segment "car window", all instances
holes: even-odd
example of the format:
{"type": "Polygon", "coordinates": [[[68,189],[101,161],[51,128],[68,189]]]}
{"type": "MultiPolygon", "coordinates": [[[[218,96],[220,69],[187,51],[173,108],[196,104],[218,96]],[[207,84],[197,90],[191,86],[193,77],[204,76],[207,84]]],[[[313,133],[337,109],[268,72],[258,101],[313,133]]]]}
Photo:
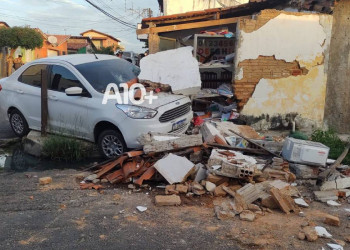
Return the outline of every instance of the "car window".
{"type": "Polygon", "coordinates": [[[41,78],[41,72],[42,70],[46,70],[47,66],[48,65],[41,64],[37,64],[39,65],[35,65],[31,66],[24,71],[21,75],[18,80],[23,83],[34,86],[39,87],[41,87],[42,83],[41,78]]]}
{"type": "Polygon", "coordinates": [[[56,65],[53,65],[51,71],[51,88],[49,89],[53,90],[63,92],[68,88],[73,87],[78,87],[83,88],[82,84],[80,82],[77,78],[71,71],[64,67],[56,65]]]}
{"type": "Polygon", "coordinates": [[[86,79],[91,85],[94,89],[101,93],[104,93],[108,84],[113,83],[118,85],[122,83],[125,83],[138,77],[140,70],[137,66],[131,64],[125,60],[121,59],[113,59],[109,60],[105,60],[81,64],[75,66],[78,70],[86,79]]]}

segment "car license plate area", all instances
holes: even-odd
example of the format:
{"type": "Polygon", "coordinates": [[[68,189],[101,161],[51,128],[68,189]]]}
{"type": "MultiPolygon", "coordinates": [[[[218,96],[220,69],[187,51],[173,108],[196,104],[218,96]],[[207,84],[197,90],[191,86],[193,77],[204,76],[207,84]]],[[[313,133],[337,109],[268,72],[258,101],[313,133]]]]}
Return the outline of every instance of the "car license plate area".
{"type": "Polygon", "coordinates": [[[182,119],[184,120],[181,120],[177,122],[172,125],[172,131],[173,131],[177,130],[181,128],[185,125],[186,119],[182,119]]]}

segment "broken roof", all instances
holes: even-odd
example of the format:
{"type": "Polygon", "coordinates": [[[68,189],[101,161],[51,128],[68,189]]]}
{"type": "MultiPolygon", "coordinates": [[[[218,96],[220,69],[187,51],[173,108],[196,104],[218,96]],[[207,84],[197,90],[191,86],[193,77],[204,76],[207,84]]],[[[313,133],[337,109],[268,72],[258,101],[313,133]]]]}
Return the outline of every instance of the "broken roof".
{"type": "Polygon", "coordinates": [[[164,16],[145,18],[142,21],[142,28],[147,28],[150,22],[157,24],[157,26],[161,26],[163,24],[173,24],[186,22],[190,22],[194,20],[198,21],[222,19],[223,18],[236,17],[254,14],[264,9],[273,8],[277,8],[282,9],[286,7],[292,7],[297,9],[301,11],[303,10],[308,11],[314,11],[322,13],[331,13],[334,5],[334,0],[250,0],[249,3],[239,5],[225,8],[218,8],[208,9],[200,11],[195,11],[183,13],[164,16]]]}
{"type": "Polygon", "coordinates": [[[234,17],[254,14],[254,13],[258,12],[263,9],[271,8],[284,3],[289,2],[289,0],[250,0],[249,3],[239,5],[225,8],[218,8],[208,9],[200,11],[195,11],[165,16],[146,18],[142,20],[142,28],[146,27],[147,23],[151,22],[160,24],[165,23],[174,23],[186,21],[199,20],[207,20],[218,19],[228,17],[234,17]]]}

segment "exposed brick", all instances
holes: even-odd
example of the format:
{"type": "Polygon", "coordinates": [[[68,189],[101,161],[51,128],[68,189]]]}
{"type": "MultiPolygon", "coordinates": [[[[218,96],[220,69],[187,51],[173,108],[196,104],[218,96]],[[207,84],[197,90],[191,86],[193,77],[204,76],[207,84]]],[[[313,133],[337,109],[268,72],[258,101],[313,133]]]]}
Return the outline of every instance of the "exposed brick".
{"type": "Polygon", "coordinates": [[[181,200],[179,196],[177,195],[171,195],[167,196],[162,195],[158,195],[156,196],[155,197],[155,201],[156,205],[161,206],[170,206],[181,205],[181,200]]]}

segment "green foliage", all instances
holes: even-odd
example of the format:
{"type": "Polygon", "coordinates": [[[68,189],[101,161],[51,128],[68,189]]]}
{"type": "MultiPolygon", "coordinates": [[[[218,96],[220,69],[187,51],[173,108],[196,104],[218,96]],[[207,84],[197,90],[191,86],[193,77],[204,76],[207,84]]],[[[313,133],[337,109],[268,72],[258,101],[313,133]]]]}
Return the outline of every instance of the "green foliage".
{"type": "Polygon", "coordinates": [[[26,27],[14,27],[10,28],[0,28],[0,48],[3,47],[10,47],[11,49],[15,49],[19,47],[32,50],[36,48],[41,48],[43,45],[43,38],[40,33],[33,29],[26,27]]]}
{"type": "Polygon", "coordinates": [[[101,54],[114,55],[114,50],[112,46],[108,46],[110,47],[101,47],[100,49],[96,49],[93,51],[97,54],[101,54]]]}
{"type": "Polygon", "coordinates": [[[309,139],[308,136],[303,133],[299,131],[294,131],[296,132],[291,132],[291,134],[289,136],[293,138],[303,140],[307,140],[309,139]]]}
{"type": "MultiPolygon", "coordinates": [[[[329,158],[334,159],[336,160],[343,152],[345,148],[347,143],[342,141],[334,130],[323,131],[321,130],[315,130],[311,136],[311,140],[314,141],[319,142],[329,147],[330,151],[329,158]]],[[[346,164],[350,164],[350,154],[348,154],[342,163],[346,164]]]]}
{"type": "Polygon", "coordinates": [[[52,159],[52,160],[70,162],[74,162],[82,160],[87,157],[90,153],[89,151],[82,141],[77,140],[72,138],[56,135],[50,135],[45,141],[43,147],[43,153],[52,159]]]}

